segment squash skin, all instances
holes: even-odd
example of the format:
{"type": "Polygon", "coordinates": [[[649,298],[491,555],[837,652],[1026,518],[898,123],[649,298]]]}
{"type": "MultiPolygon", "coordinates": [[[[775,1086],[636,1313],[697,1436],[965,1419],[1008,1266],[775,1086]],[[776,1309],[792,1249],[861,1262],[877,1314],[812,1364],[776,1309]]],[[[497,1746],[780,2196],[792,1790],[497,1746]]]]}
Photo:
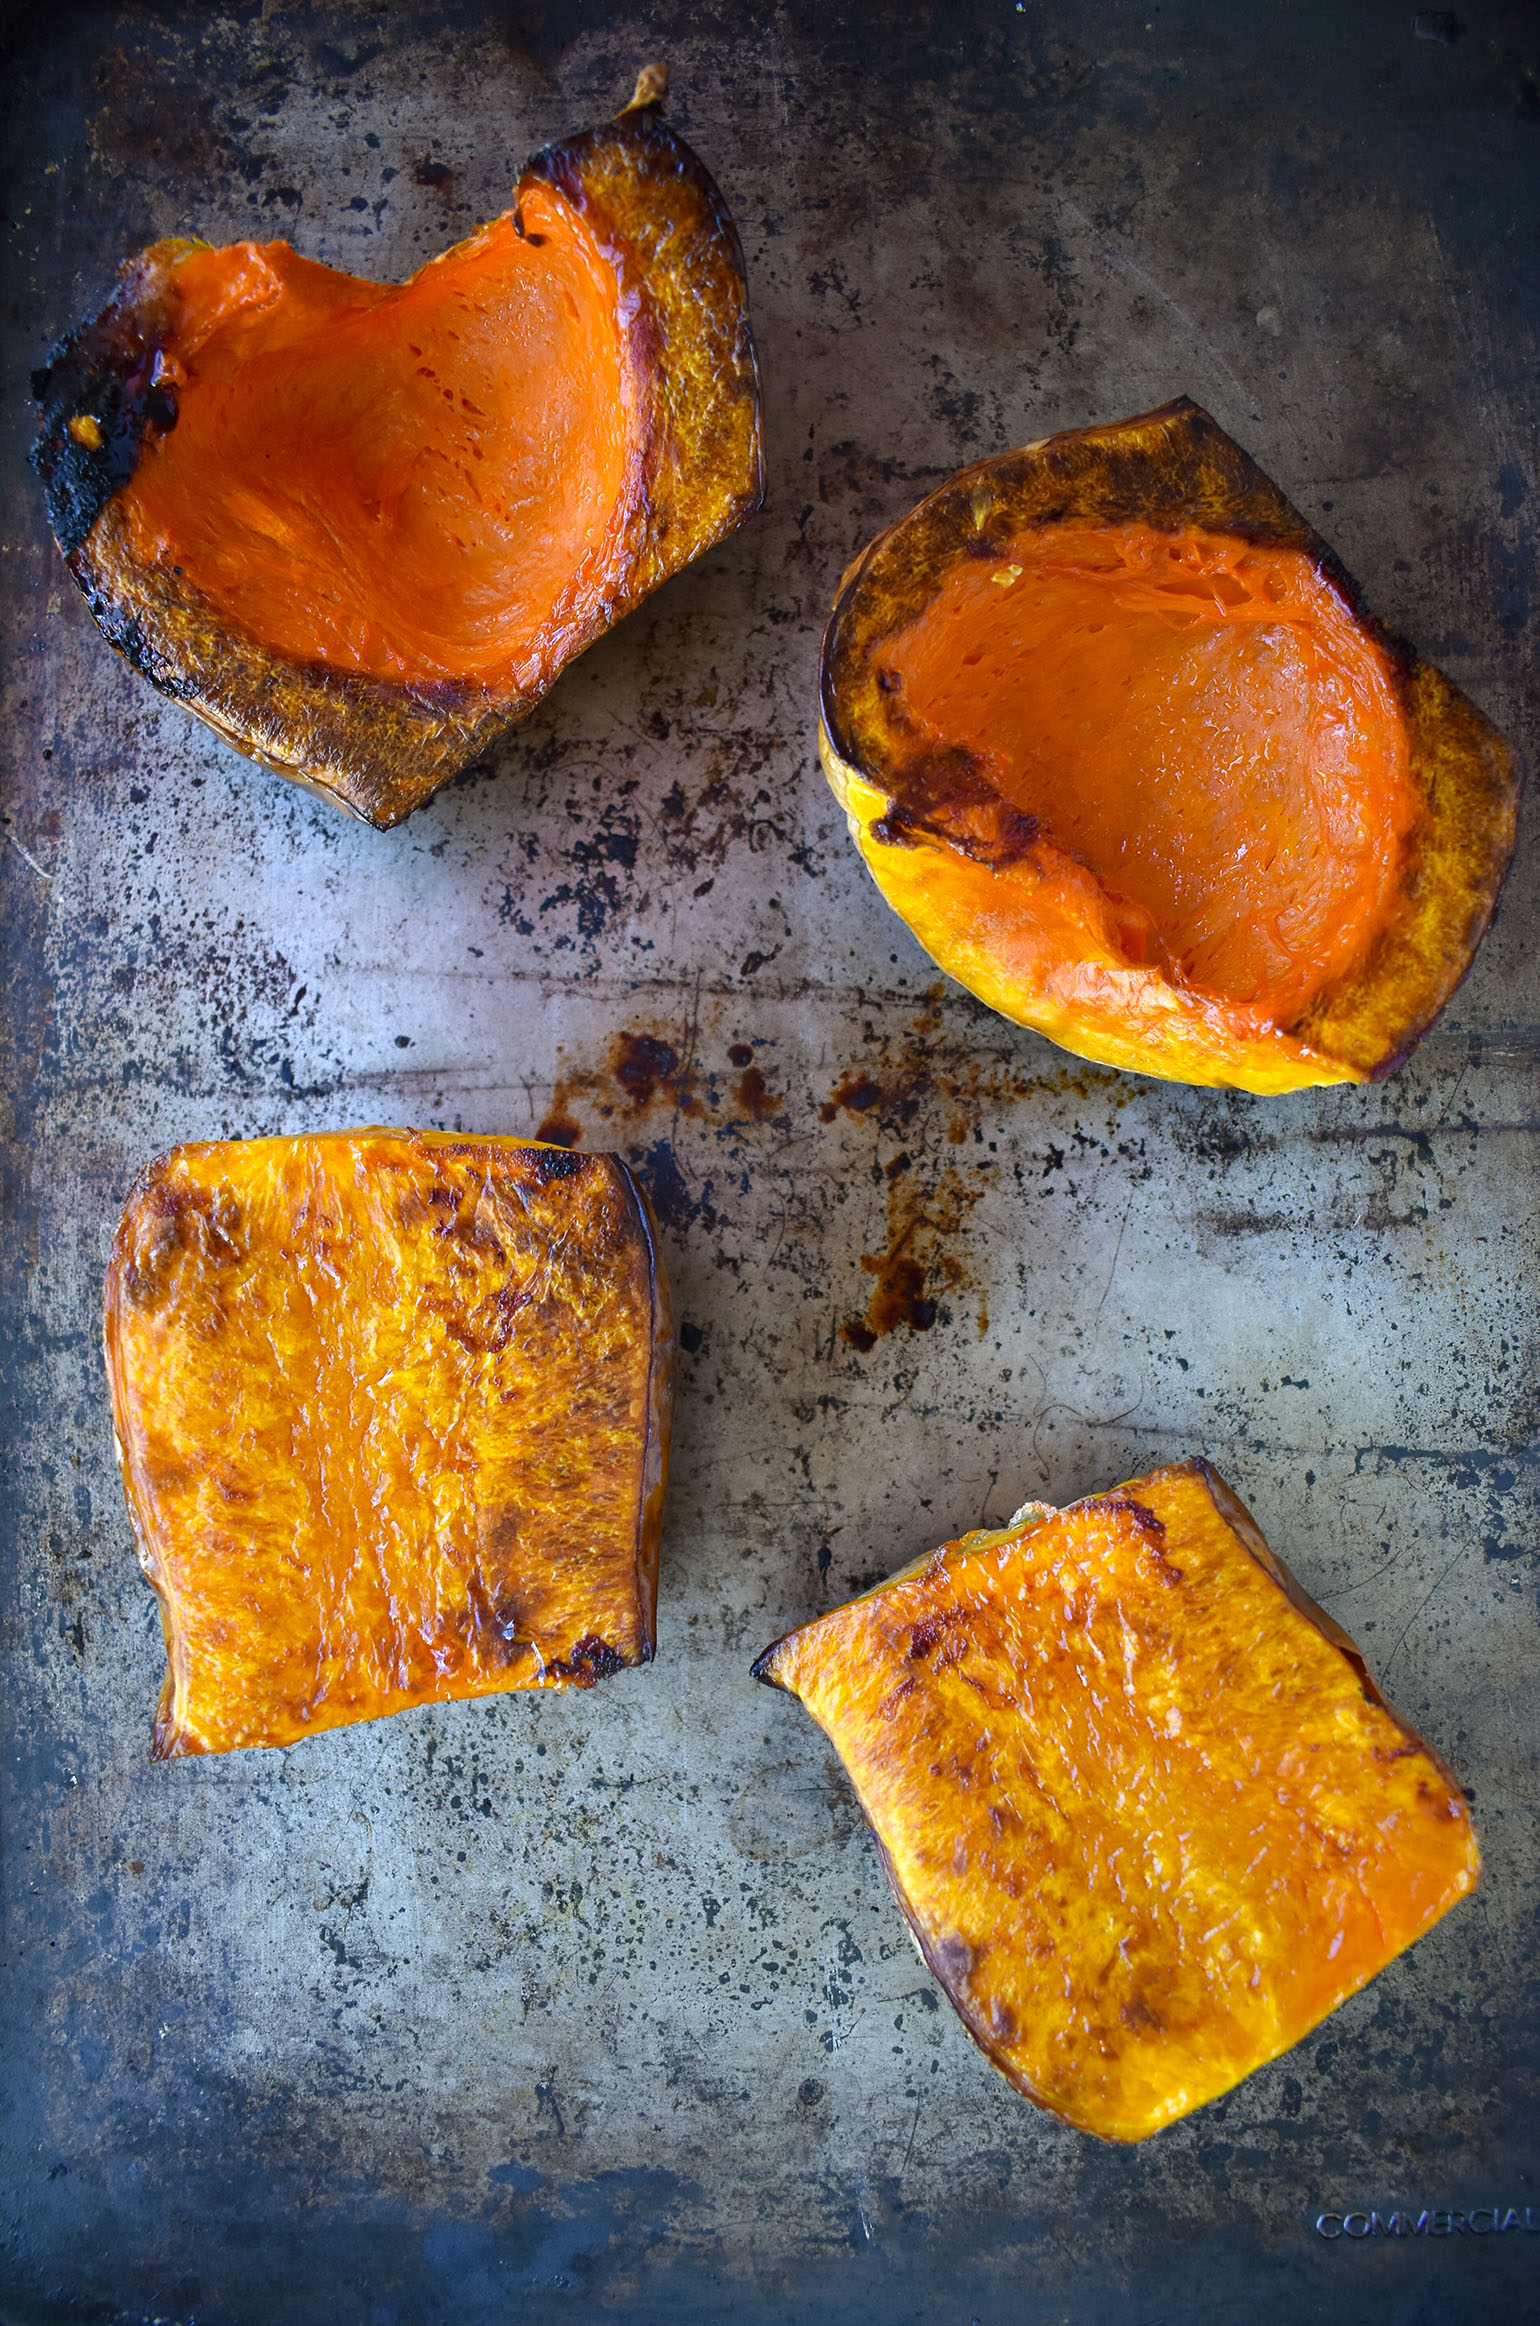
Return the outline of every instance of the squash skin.
{"type": "Polygon", "coordinates": [[[120,1466],[144,1572],[161,1603],[169,1666],[154,1729],[154,1758],[276,1744],[417,1704],[526,1688],[584,1685],[651,1658],[673,1395],[676,1329],[647,1200],[619,1160],[509,1139],[376,1130],[185,1146],[146,1166],[129,1195],[106,1276],[105,1343],[120,1466]]]}
{"type": "Polygon", "coordinates": [[[125,265],[106,309],[62,340],[33,382],[44,412],[34,453],[59,547],[102,632],[140,675],[194,712],[235,748],[382,829],[399,822],[536,705],[565,664],[674,573],[729,535],[763,502],[760,392],[739,237],[712,180],[693,152],[664,125],[651,96],[607,124],[541,151],[527,164],[513,206],[534,184],[550,188],[586,222],[617,279],[624,322],[624,363],[642,414],[642,456],[621,559],[601,606],[535,686],[505,693],[478,682],[406,685],[277,655],[133,547],[119,491],[132,475],[146,431],[174,425],[175,401],[151,381],[154,356],[166,339],[176,264],[200,245],[182,238],[158,243],[125,265]],[[82,443],[70,430],[82,414],[93,415],[99,444],[82,443]]]}
{"type": "Polygon", "coordinates": [[[859,850],[883,893],[936,963],[1003,1015],[1094,1061],[1158,1077],[1272,1093],[1320,1084],[1374,1081],[1396,1070],[1447,1003],[1490,924],[1513,851],[1521,773],[1515,752],[1451,681],[1377,622],[1334,554],[1250,458],[1197,406],[1184,398],[1128,421],[1063,433],[963,470],[873,542],[846,573],[826,629],[820,668],[819,757],[859,850]],[[1160,530],[1189,526],[1304,555],[1344,601],[1360,629],[1384,652],[1407,733],[1419,816],[1406,844],[1392,908],[1359,970],[1339,987],[1322,990],[1293,1024],[1277,1025],[1264,1007],[1232,1003],[1128,960],[1118,947],[1101,884],[1075,862],[1025,843],[971,856],[938,830],[906,827],[890,776],[891,752],[873,650],[922,611],[950,566],[1026,530],[1068,521],[1113,525],[1141,520],[1160,530]]]}
{"type": "Polygon", "coordinates": [[[965,1536],[772,1645],[753,1674],[798,1696],[843,1758],[920,1951],[975,2042],[1019,2091],[1071,2124],[1110,2141],[1138,2141],[1217,2096],[1302,2038],[1474,1886],[1480,1864],[1463,1795],[1440,1759],[1383,1700],[1353,1643],[1295,1583],[1233,1493],[1203,1461],[1186,1461],[1055,1513],[1035,1505],[1002,1530],[965,1536]]]}

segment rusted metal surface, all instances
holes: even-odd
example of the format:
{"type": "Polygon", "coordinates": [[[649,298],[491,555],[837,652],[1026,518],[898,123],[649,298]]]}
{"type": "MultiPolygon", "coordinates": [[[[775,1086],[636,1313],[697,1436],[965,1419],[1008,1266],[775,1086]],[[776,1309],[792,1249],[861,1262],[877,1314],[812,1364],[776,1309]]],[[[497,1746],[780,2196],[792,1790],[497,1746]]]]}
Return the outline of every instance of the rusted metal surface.
{"type": "Polygon", "coordinates": [[[817,632],[842,567],[873,531],[961,461],[1050,430],[1194,394],[1319,525],[1380,608],[1532,752],[1540,62],[1527,9],[1401,7],[1155,8],[1000,0],[923,13],[530,4],[529,8],[34,10],[12,35],[5,454],[7,1191],[3,2315],[29,2319],[403,2326],[545,2314],[867,2319],[1516,2318],[1538,2315],[1528,2231],[1322,2238],[1316,2215],[1537,2204],[1535,1991],[1534,850],[1526,845],[1475,973],[1409,1067],[1379,1089],[1262,1102],[1085,1069],[937,982],[850,852],[812,755],[817,632]],[[613,108],[655,53],[673,66],[672,116],[715,172],[742,228],[768,401],[770,509],[592,650],[491,764],[390,835],[365,831],[235,758],[112,661],[62,573],[26,466],[25,374],[135,245],[169,232],[286,234],[314,256],[393,277],[496,208],[530,149],[613,108]],[[471,1703],[336,1732],[285,1752],[153,1767],[145,1757],[161,1652],[113,1471],[97,1323],[105,1243],[136,1165],[175,1140],[379,1121],[553,1134],[619,1150],[649,1174],[685,1332],[657,1664],[576,1698],[471,1703]],[[950,1533],[1196,1451],[1211,1457],[1471,1790],[1488,1864],[1483,1890],[1299,2051],[1143,2149],[1109,2151],[1031,2111],[975,2057],[914,1958],[838,1769],[795,1709],[749,1684],[748,1661],[778,1631],[950,1533]]]}

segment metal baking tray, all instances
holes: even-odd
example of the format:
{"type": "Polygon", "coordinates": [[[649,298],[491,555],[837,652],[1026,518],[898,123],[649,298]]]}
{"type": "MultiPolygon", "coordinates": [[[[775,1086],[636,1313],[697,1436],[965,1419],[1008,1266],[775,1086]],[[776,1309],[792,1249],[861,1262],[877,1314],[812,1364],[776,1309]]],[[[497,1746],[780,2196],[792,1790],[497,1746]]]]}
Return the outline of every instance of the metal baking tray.
{"type": "Polygon", "coordinates": [[[1525,7],[1206,0],[958,0],[946,7],[496,5],[125,5],[7,12],[5,902],[4,2090],[0,2311],[7,2320],[198,2326],[467,2326],[528,2316],[922,2321],[1535,2318],[1535,2269],[1536,2183],[1535,878],[1528,846],[1475,972],[1409,1066],[1382,1087],[1263,1102],[1082,1067],[941,983],[858,867],[812,751],[817,636],[840,570],[874,530],[960,462],[1048,431],[1194,394],[1331,538],[1383,617],[1425,646],[1524,748],[1534,733],[1540,51],[1525,7]],[[109,655],[56,559],[28,471],[26,374],[132,248],[167,232],[275,236],[362,273],[395,278],[500,206],[528,151],[615,108],[651,56],[673,67],[672,117],[708,161],[742,228],[768,403],[769,508],[584,657],[503,750],[392,834],[367,831],[235,757],[109,655]],[[140,1160],[180,1139],[386,1121],[527,1133],[556,1118],[640,1164],[663,1220],[686,1348],[655,1665],[582,1696],[472,1702],[328,1734],[289,1751],[150,1765],[160,1642],[115,1479],[98,1340],[105,1241],[140,1160]],[[842,1776],[805,1717],[748,1681],[751,1656],[781,1630],[944,1537],[1037,1495],[1064,1500],[1189,1451],[1211,1456],[1471,1790],[1488,1869],[1480,1892],[1292,2055],[1142,2148],[1108,2149],[1034,2112],[985,2067],[915,1960],[842,1776]],[[923,1265],[923,1292],[864,1353],[846,1336],[898,1251],[923,1265]]]}

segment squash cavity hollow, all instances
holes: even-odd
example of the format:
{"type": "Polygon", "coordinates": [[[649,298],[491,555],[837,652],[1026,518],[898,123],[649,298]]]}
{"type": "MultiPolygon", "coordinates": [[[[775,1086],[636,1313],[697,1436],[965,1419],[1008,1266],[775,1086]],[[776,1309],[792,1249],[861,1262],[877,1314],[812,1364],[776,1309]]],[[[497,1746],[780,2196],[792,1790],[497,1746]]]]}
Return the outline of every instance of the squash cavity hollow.
{"type": "MultiPolygon", "coordinates": [[[[1053,847],[1088,869],[1108,894],[1126,957],[1233,1000],[1295,1011],[1365,954],[1399,868],[1402,840],[1414,817],[1405,729],[1384,653],[1358,629],[1342,599],[1298,551],[1264,549],[1194,530],[1170,535],[1133,523],[1115,528],[1063,525],[1009,540],[1002,558],[959,563],[925,612],[887,643],[879,667],[900,716],[913,724],[915,795],[938,828],[947,818],[946,768],[986,782],[1053,847]]],[[[903,758],[895,762],[895,824],[901,827],[911,783],[903,758]]]]}
{"type": "Polygon", "coordinates": [[[276,654],[418,686],[471,677],[515,687],[549,675],[602,604],[642,482],[643,409],[626,358],[618,285],[586,220],[550,188],[534,186],[521,205],[396,289],[377,286],[304,259],[283,243],[191,250],[170,275],[172,314],[160,365],[178,400],[175,428],[149,436],[123,500],[136,555],[170,566],[214,608],[276,654]]]}

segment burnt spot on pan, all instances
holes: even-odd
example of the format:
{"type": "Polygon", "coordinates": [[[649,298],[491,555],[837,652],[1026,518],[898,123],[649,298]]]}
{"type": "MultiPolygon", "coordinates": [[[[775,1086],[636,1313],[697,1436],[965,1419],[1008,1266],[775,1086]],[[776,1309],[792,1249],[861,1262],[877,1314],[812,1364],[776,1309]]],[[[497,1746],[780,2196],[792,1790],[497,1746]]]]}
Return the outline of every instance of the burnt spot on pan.
{"type": "MultiPolygon", "coordinates": [[[[702,1070],[680,1047],[677,1037],[659,1030],[637,1027],[620,1030],[613,1038],[605,1061],[597,1067],[575,1067],[558,1079],[549,1108],[534,1135],[556,1147],[575,1147],[590,1125],[628,1122],[659,1110],[703,1120],[714,1092],[702,1092],[702,1070]]],[[[589,1136],[603,1136],[590,1128],[589,1136]]]]}
{"type": "Polygon", "coordinates": [[[688,1106],[693,1098],[693,1083],[693,1071],[682,1070],[678,1053],[671,1043],[653,1034],[623,1032],[616,1037],[609,1070],[634,1113],[651,1105],[661,1087],[679,1106],[688,1106]]]}
{"type": "Polygon", "coordinates": [[[555,1105],[537,1128],[534,1135],[537,1140],[561,1148],[574,1148],[582,1136],[582,1125],[566,1109],[564,1105],[555,1105]]]}
{"type": "Polygon", "coordinates": [[[834,1121],[841,1109],[854,1116],[870,1112],[879,1106],[884,1097],[883,1085],[866,1072],[858,1069],[846,1076],[820,1107],[820,1119],[826,1124],[834,1121]]]}
{"type": "MultiPolygon", "coordinates": [[[[692,875],[703,870],[713,876],[735,849],[746,846],[755,854],[782,849],[800,869],[814,875],[823,868],[820,856],[803,838],[795,801],[787,797],[783,783],[772,789],[763,774],[785,754],[788,738],[779,731],[744,723],[725,730],[711,719],[717,693],[714,685],[691,703],[677,702],[672,717],[660,707],[652,715],[648,730],[656,741],[668,740],[688,758],[701,754],[709,763],[704,780],[689,785],[677,776],[659,803],[658,832],[667,862],[677,871],[692,875]]],[[[696,893],[709,893],[712,877],[696,893]]]]}
{"type": "Polygon", "coordinates": [[[881,1031],[869,1021],[863,1028],[865,1055],[847,1068],[819,1105],[819,1121],[830,1125],[841,1115],[872,1123],[888,1133],[902,1133],[926,1111],[941,1105],[948,1109],[947,1137],[954,1146],[964,1144],[985,1112],[997,1113],[1045,1093],[1089,1098],[1117,1092],[1118,1078],[1109,1070],[1071,1062],[1042,1071],[1031,1051],[1019,1051],[1010,1038],[1002,1049],[997,1020],[981,1005],[938,982],[927,990],[913,1019],[898,1029],[881,1031]],[[967,1023],[955,1028],[944,1021],[965,1011],[967,1023]]]}
{"type": "MultiPolygon", "coordinates": [[[[875,1280],[863,1315],[845,1320],[840,1336],[860,1354],[870,1353],[879,1339],[902,1327],[913,1333],[927,1332],[944,1316],[943,1299],[947,1293],[962,1290],[972,1282],[968,1254],[961,1241],[966,1220],[985,1190],[982,1177],[969,1181],[956,1169],[943,1169],[927,1181],[918,1181],[904,1152],[888,1166],[888,1239],[883,1251],[861,1255],[861,1269],[875,1280]]],[[[978,1329],[981,1337],[989,1324],[983,1293],[979,1287],[978,1329]]]]}
{"type": "Polygon", "coordinates": [[[770,1090],[760,1067],[756,1064],[752,1045],[745,1042],[735,1042],[729,1046],[728,1057],[731,1064],[741,1070],[734,1086],[734,1096],[744,1115],[757,1122],[767,1121],[783,1103],[780,1095],[770,1090]]]}

